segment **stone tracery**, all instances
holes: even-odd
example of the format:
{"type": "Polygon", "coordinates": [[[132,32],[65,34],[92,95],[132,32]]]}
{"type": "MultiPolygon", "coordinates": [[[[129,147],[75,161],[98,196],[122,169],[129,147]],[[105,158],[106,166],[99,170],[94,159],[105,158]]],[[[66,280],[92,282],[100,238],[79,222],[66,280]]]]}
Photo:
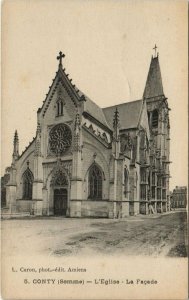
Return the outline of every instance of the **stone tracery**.
{"type": "Polygon", "coordinates": [[[60,155],[66,152],[66,150],[70,148],[72,140],[72,136],[70,128],[65,124],[58,124],[52,128],[49,134],[49,146],[50,152],[54,153],[55,154],[60,155]]]}

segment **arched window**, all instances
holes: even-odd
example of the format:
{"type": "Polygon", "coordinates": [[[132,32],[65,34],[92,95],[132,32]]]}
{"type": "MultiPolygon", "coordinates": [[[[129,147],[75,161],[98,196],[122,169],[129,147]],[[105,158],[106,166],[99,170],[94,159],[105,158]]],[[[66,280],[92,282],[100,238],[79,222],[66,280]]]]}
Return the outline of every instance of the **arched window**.
{"type": "Polygon", "coordinates": [[[57,116],[59,116],[60,109],[59,108],[59,103],[61,102],[57,102],[57,116]]]}
{"type": "Polygon", "coordinates": [[[30,169],[29,168],[24,172],[23,177],[23,199],[28,199],[28,200],[32,199],[32,195],[33,179],[33,175],[30,169]]]}
{"type": "Polygon", "coordinates": [[[158,126],[158,111],[156,110],[154,110],[152,114],[152,126],[153,128],[157,128],[158,126]]]}
{"type": "Polygon", "coordinates": [[[146,133],[143,129],[140,133],[140,163],[144,164],[145,162],[146,164],[147,154],[147,140],[146,133]]]}
{"type": "Polygon", "coordinates": [[[60,115],[63,115],[63,102],[61,101],[59,102],[60,106],[60,115]]]}
{"type": "Polygon", "coordinates": [[[92,164],[94,165],[90,168],[89,175],[89,194],[88,198],[93,199],[102,199],[102,173],[101,171],[96,164],[92,164]]]}
{"type": "Polygon", "coordinates": [[[128,189],[129,185],[129,178],[127,169],[125,167],[124,172],[124,193],[125,197],[128,197],[129,187],[128,189]]]}
{"type": "Polygon", "coordinates": [[[57,102],[57,116],[59,116],[63,115],[63,108],[64,104],[62,100],[63,99],[59,99],[57,102]]]}

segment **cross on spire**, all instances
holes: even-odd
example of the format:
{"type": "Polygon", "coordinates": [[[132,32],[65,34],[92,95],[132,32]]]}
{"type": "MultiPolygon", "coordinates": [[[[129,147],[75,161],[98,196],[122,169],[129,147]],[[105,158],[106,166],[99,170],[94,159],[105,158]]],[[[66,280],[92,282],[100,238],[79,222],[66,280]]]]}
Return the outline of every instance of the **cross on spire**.
{"type": "Polygon", "coordinates": [[[153,49],[155,52],[155,56],[153,57],[157,57],[156,54],[158,46],[157,48],[156,43],[153,49]]]}
{"type": "Polygon", "coordinates": [[[59,56],[57,56],[57,60],[59,60],[59,66],[62,66],[62,58],[66,57],[64,56],[66,55],[61,52],[63,51],[60,51],[59,54],[59,56]]]}

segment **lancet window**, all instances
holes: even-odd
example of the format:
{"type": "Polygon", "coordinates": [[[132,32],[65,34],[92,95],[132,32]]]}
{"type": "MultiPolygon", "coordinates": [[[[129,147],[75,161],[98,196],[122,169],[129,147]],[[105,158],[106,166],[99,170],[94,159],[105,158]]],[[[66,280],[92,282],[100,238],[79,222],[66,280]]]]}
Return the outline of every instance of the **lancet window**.
{"type": "Polygon", "coordinates": [[[153,128],[157,128],[158,126],[158,119],[159,115],[157,110],[154,110],[152,113],[152,126],[153,128]]]}
{"type": "Polygon", "coordinates": [[[88,198],[93,199],[102,199],[102,178],[103,178],[101,170],[99,168],[96,164],[93,164],[89,171],[89,194],[88,198]]]}
{"type": "Polygon", "coordinates": [[[57,116],[62,116],[63,114],[63,113],[64,109],[63,111],[64,104],[62,99],[59,99],[57,102],[57,116]]]}
{"type": "Polygon", "coordinates": [[[30,169],[28,168],[23,174],[22,179],[23,177],[23,199],[31,200],[32,199],[32,195],[33,181],[33,175],[30,169]]]}
{"type": "Polygon", "coordinates": [[[129,181],[128,172],[126,168],[124,170],[124,194],[126,198],[128,196],[129,188],[129,181]]]}

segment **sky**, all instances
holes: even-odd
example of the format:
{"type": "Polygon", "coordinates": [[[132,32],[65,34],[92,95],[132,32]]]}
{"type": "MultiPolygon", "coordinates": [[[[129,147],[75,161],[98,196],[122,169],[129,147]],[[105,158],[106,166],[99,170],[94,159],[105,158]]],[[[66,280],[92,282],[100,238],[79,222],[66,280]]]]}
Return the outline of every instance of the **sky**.
{"type": "Polygon", "coordinates": [[[37,121],[37,109],[41,107],[58,67],[58,62],[56,58],[60,50],[66,55],[63,60],[63,64],[73,83],[101,107],[109,106],[142,98],[154,45],[157,44],[164,91],[170,107],[171,143],[170,188],[172,189],[177,185],[187,185],[187,165],[188,158],[187,125],[188,107],[187,100],[188,96],[187,45],[187,1],[125,0],[107,1],[53,0],[7,0],[2,3],[2,132],[1,142],[2,146],[1,173],[3,174],[6,166],[11,165],[14,130],[18,130],[20,154],[35,136],[37,121]]]}

